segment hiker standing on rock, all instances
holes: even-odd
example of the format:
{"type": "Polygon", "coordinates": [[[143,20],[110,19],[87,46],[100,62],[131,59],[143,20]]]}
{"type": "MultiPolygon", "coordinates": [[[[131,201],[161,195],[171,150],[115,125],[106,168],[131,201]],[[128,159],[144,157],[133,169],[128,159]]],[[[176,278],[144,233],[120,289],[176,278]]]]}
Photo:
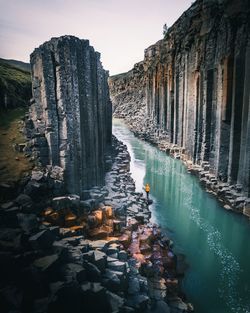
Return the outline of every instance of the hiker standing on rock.
{"type": "Polygon", "coordinates": [[[147,194],[147,201],[149,199],[150,185],[147,183],[145,186],[146,196],[147,194]]]}

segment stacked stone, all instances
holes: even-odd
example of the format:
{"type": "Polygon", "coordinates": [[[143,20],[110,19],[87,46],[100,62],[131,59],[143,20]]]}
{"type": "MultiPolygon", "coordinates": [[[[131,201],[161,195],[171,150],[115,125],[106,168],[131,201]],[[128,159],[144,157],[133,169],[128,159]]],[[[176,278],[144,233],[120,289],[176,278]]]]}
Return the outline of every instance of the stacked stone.
{"type": "MultiPolygon", "coordinates": [[[[246,196],[250,196],[250,103],[249,98],[250,82],[249,78],[250,34],[250,9],[247,1],[212,1],[198,0],[186,11],[168,31],[164,39],[145,50],[145,55],[141,77],[137,79],[138,89],[144,89],[145,98],[140,102],[146,103],[145,116],[141,115],[141,125],[136,121],[133,126],[138,132],[145,133],[145,138],[154,142],[160,137],[164,137],[166,141],[181,148],[186,153],[186,158],[196,164],[208,163],[210,172],[214,174],[216,178],[233,185],[237,184],[246,196]]],[[[120,79],[117,77],[111,78],[111,96],[114,101],[118,100],[123,83],[129,91],[136,82],[127,83],[128,76],[123,75],[120,79]]],[[[131,107],[137,107],[138,97],[130,98],[133,93],[128,92],[125,102],[129,102],[131,107]]],[[[133,111],[125,109],[123,115],[133,116],[133,111]]],[[[113,103],[119,108],[119,103],[113,103]]],[[[125,90],[122,90],[124,96],[125,90]]]]}
{"type": "Polygon", "coordinates": [[[47,154],[40,154],[43,165],[60,166],[64,171],[64,178],[67,192],[82,196],[83,190],[95,185],[100,185],[104,183],[105,157],[111,144],[112,112],[107,81],[108,73],[104,70],[100,61],[100,55],[89,44],[89,40],[81,40],[72,36],[65,36],[58,38],[53,38],[36,49],[31,55],[32,81],[34,99],[31,108],[31,115],[36,131],[36,137],[45,137],[47,146],[47,154]]]}
{"type": "MultiPolygon", "coordinates": [[[[135,313],[144,312],[172,312],[181,313],[193,311],[192,305],[183,301],[180,295],[179,277],[183,275],[183,267],[186,262],[172,252],[173,243],[157,225],[148,223],[151,215],[146,199],[142,193],[135,192],[135,184],[129,171],[130,158],[126,145],[114,138],[112,144],[112,167],[106,176],[106,187],[92,187],[86,194],[86,199],[81,201],[78,195],[66,195],[54,198],[38,207],[37,204],[38,194],[31,197],[24,193],[12,198],[0,205],[0,271],[1,279],[0,298],[1,312],[31,312],[35,313],[70,312],[114,313],[121,312],[135,313]]],[[[44,183],[44,176],[42,172],[32,171],[32,180],[40,184],[44,183]]]]}

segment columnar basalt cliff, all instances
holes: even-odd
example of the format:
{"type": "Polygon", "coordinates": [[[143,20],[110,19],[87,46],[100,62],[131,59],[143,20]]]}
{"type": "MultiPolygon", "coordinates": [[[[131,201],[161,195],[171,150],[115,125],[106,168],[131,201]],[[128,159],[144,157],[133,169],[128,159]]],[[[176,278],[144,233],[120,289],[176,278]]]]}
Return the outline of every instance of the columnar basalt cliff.
{"type": "Polygon", "coordinates": [[[104,183],[105,156],[111,144],[112,123],[111,119],[112,111],[107,81],[108,73],[104,70],[100,61],[100,54],[91,47],[88,40],[81,40],[72,36],[65,36],[58,38],[53,38],[36,49],[31,55],[33,98],[33,103],[31,107],[31,117],[37,132],[36,137],[40,138],[39,142],[43,142],[39,146],[38,153],[42,165],[60,166],[63,170],[67,192],[82,195],[82,191],[96,185],[100,185],[104,183]]]}
{"type": "Polygon", "coordinates": [[[178,147],[180,154],[185,155],[186,160],[209,169],[209,175],[214,175],[214,184],[218,181],[225,182],[231,185],[237,185],[237,191],[241,189],[245,196],[250,196],[250,23],[249,2],[244,0],[211,1],[197,0],[177,21],[168,31],[163,39],[146,49],[144,61],[139,64],[140,72],[137,65],[129,73],[111,77],[110,82],[111,98],[113,102],[115,116],[125,117],[134,132],[155,143],[160,140],[167,142],[171,148],[178,147]],[[143,113],[138,114],[140,103],[143,113]]]}

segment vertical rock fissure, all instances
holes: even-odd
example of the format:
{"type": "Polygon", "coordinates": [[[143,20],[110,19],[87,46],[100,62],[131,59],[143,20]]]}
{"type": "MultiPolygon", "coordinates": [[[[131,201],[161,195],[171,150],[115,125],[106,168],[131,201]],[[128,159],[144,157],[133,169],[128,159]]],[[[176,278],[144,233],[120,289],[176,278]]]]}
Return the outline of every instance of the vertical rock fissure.
{"type": "Polygon", "coordinates": [[[57,124],[57,132],[58,136],[57,137],[56,148],[58,152],[58,155],[56,159],[56,163],[52,165],[56,165],[60,166],[60,158],[59,154],[60,148],[60,125],[59,121],[60,121],[58,109],[58,105],[57,90],[57,80],[56,67],[55,56],[53,52],[50,53],[51,56],[53,72],[54,93],[55,101],[55,109],[57,124]]]}
{"type": "Polygon", "coordinates": [[[197,77],[196,82],[196,99],[195,116],[195,126],[194,133],[195,131],[194,147],[194,151],[193,158],[196,162],[197,160],[198,145],[198,141],[199,123],[199,89],[199,77],[197,77]]]}
{"type": "Polygon", "coordinates": [[[234,183],[237,182],[237,179],[239,167],[240,150],[241,138],[241,129],[242,115],[243,99],[244,77],[245,59],[243,55],[238,55],[240,56],[236,56],[235,61],[234,85],[234,94],[233,99],[232,114],[231,137],[230,147],[230,151],[229,172],[230,182],[234,183]]]}

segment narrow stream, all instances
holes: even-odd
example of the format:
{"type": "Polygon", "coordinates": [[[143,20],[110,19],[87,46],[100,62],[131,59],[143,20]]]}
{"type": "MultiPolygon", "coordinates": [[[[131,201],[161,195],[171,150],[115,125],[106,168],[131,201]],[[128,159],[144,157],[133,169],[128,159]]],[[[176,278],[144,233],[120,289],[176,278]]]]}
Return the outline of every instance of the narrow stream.
{"type": "Polygon", "coordinates": [[[131,172],[136,184],[137,191],[141,191],[147,181],[151,186],[150,194],[155,203],[151,206],[152,214],[152,220],[166,230],[175,244],[175,251],[184,254],[189,265],[183,283],[183,289],[187,296],[189,301],[194,303],[196,313],[250,313],[250,223],[245,217],[229,212],[222,208],[216,199],[204,191],[200,186],[197,178],[187,173],[186,169],[181,161],[173,159],[149,144],[136,138],[121,120],[114,119],[113,124],[113,134],[127,146],[131,156],[131,172]]]}

